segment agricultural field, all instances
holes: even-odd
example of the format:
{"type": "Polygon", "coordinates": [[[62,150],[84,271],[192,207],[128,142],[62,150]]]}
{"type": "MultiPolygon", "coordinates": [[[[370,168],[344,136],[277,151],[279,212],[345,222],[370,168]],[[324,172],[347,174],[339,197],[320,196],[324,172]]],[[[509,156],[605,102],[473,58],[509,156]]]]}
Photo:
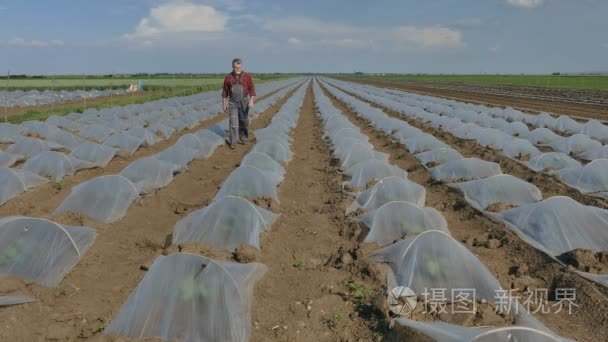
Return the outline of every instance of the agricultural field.
{"type": "MultiPolygon", "coordinates": [[[[38,90],[42,91],[51,89],[58,90],[72,90],[95,89],[99,90],[108,89],[126,89],[132,84],[143,83],[145,89],[154,90],[170,88],[189,88],[214,89],[222,86],[225,74],[203,75],[194,74],[158,75],[140,74],[138,75],[106,75],[102,76],[94,75],[84,75],[28,76],[20,77],[3,75],[0,79],[0,90],[38,90]]],[[[261,81],[285,78],[288,75],[276,74],[254,74],[255,81],[261,81]]]]}
{"type": "Polygon", "coordinates": [[[453,99],[470,103],[487,104],[504,107],[510,107],[524,111],[547,111],[588,118],[604,120],[608,119],[608,76],[481,76],[410,76],[358,77],[342,77],[342,79],[372,84],[384,87],[391,87],[422,94],[453,99]]]}
{"type": "Polygon", "coordinates": [[[608,126],[601,122],[601,110],[587,112],[598,103],[577,103],[572,93],[560,93],[568,107],[552,107],[552,101],[513,94],[496,98],[486,92],[415,85],[392,79],[315,76],[257,80],[258,101],[250,116],[251,142],[230,149],[223,140],[229,121],[219,107],[218,89],[187,88],[153,97],[146,95],[83,109],[37,114],[16,113],[0,126],[0,341],[412,341],[529,341],[605,341],[608,328],[608,126]]]}
{"type": "MultiPolygon", "coordinates": [[[[65,77],[56,79],[48,77],[41,79],[13,79],[0,81],[0,102],[3,108],[0,109],[0,116],[5,122],[18,123],[29,120],[42,120],[53,115],[65,115],[71,113],[81,113],[90,108],[96,109],[109,108],[131,104],[138,104],[171,97],[191,95],[200,92],[221,89],[223,77],[215,76],[182,77],[128,78],[116,78],[87,76],[84,80],[81,78],[65,77]],[[15,105],[8,99],[16,92],[16,88],[20,95],[12,97],[15,103],[25,95],[36,92],[35,98],[39,98],[43,94],[54,94],[55,101],[48,100],[44,104],[22,105],[15,105]],[[144,82],[144,90],[133,93],[126,93],[126,89],[132,84],[136,84],[140,81],[144,82]],[[70,96],[61,96],[62,92],[69,92],[70,96]],[[113,94],[104,94],[111,91],[113,94]]],[[[253,77],[255,83],[261,83],[288,78],[284,75],[260,74],[253,77]]]]}

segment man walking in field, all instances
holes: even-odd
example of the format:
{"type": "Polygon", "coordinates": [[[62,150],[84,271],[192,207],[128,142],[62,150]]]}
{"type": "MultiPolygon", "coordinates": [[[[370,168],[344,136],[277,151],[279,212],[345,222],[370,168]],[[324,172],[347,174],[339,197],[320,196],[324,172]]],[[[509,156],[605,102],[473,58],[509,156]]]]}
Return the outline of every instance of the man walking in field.
{"type": "Polygon", "coordinates": [[[227,141],[231,149],[235,148],[236,143],[246,144],[248,141],[248,128],[249,120],[248,116],[249,110],[253,109],[255,97],[255,88],[250,74],[243,71],[242,62],[240,58],[235,58],[232,62],[233,71],[225,77],[222,94],[223,110],[229,113],[229,136],[227,141]]]}

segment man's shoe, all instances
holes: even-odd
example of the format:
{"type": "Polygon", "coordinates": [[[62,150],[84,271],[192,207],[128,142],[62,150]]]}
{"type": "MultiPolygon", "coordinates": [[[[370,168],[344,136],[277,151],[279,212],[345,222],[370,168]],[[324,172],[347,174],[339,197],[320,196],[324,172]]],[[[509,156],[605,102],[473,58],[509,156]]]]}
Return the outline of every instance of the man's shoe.
{"type": "Polygon", "coordinates": [[[247,140],[239,140],[238,143],[244,145],[248,144],[247,143],[247,140]]]}
{"type": "Polygon", "coordinates": [[[235,145],[231,144],[229,146],[230,149],[235,149],[235,145]]]}

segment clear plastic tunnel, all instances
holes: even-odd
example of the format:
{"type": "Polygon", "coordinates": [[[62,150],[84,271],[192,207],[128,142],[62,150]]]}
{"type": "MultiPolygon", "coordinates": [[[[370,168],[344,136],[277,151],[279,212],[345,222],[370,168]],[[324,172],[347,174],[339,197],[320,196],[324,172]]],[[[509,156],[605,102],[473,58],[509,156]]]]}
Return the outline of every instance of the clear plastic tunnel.
{"type": "Polygon", "coordinates": [[[52,180],[53,181],[57,182],[61,181],[64,177],[73,175],[76,170],[73,162],[83,165],[77,160],[75,160],[67,155],[59,152],[49,151],[41,153],[26,161],[23,167],[23,170],[27,171],[52,180]]]}
{"type": "Polygon", "coordinates": [[[32,173],[23,170],[6,168],[0,168],[0,205],[15,197],[33,187],[49,182],[49,180],[32,173]]]}
{"type": "Polygon", "coordinates": [[[11,295],[9,296],[0,296],[0,307],[6,306],[10,306],[15,305],[28,303],[38,301],[35,299],[27,296],[19,295],[11,295]]]}
{"type": "Polygon", "coordinates": [[[57,150],[64,148],[59,144],[47,141],[34,138],[26,137],[21,138],[15,143],[7,148],[6,152],[13,154],[20,155],[25,157],[30,158],[44,151],[57,150]]]}
{"type": "Polygon", "coordinates": [[[493,205],[500,205],[499,209],[507,209],[511,206],[520,206],[536,202],[542,200],[542,194],[540,190],[532,184],[511,175],[497,175],[486,178],[455,184],[453,186],[463,193],[465,200],[475,208],[479,210],[486,210],[493,205]]]}
{"type": "Polygon", "coordinates": [[[542,152],[531,143],[527,140],[518,138],[514,138],[506,142],[502,146],[502,154],[510,158],[521,160],[529,160],[542,154],[542,152]]]}
{"type": "Polygon", "coordinates": [[[255,205],[242,197],[226,196],[213,202],[207,207],[193,212],[177,223],[174,230],[172,242],[176,244],[195,242],[218,249],[233,250],[241,244],[247,244],[260,249],[260,234],[269,228],[279,215],[255,205]]]}
{"type": "Polygon", "coordinates": [[[483,265],[479,259],[464,246],[455,240],[447,233],[441,231],[431,230],[419,234],[393,244],[376,251],[370,256],[370,260],[387,263],[391,270],[391,279],[395,280],[396,284],[389,284],[389,288],[396,286],[406,286],[413,290],[417,296],[421,294],[427,289],[432,288],[444,289],[449,293],[454,289],[475,289],[476,299],[484,299],[492,303],[495,299],[495,291],[502,288],[489,270],[483,265]]]}
{"type": "Polygon", "coordinates": [[[135,185],[125,177],[118,175],[111,175],[107,176],[101,176],[80,184],[72,188],[70,194],[53,213],[53,215],[59,215],[65,212],[70,212],[79,213],[101,222],[106,223],[111,223],[120,219],[125,216],[128,209],[139,196],[139,192],[135,185]]]}
{"type": "Polygon", "coordinates": [[[279,162],[285,163],[291,160],[292,156],[292,152],[290,150],[288,145],[277,141],[260,141],[254,146],[253,151],[267,154],[275,160],[279,162]]]}
{"type": "Polygon", "coordinates": [[[548,152],[540,155],[532,159],[526,163],[529,168],[535,171],[540,172],[545,172],[552,173],[556,171],[564,168],[581,166],[581,163],[564,153],[558,152],[548,152]]]}
{"type": "Polygon", "coordinates": [[[112,134],[114,133],[114,130],[110,128],[100,124],[92,124],[85,126],[81,131],[80,129],[79,135],[83,138],[97,143],[101,143],[105,140],[112,134]]]}
{"type": "Polygon", "coordinates": [[[356,199],[347,210],[347,214],[358,209],[371,210],[376,209],[387,203],[395,201],[402,201],[411,203],[421,207],[425,206],[426,196],[426,191],[424,187],[405,178],[391,176],[379,180],[373,187],[362,192],[358,195],[356,199]]]}
{"type": "Polygon", "coordinates": [[[380,160],[369,160],[356,164],[344,172],[345,175],[350,176],[351,185],[357,188],[365,188],[370,181],[376,181],[390,176],[394,176],[403,178],[407,178],[407,172],[397,167],[380,160]]]}
{"type": "Polygon", "coordinates": [[[414,156],[419,162],[428,167],[432,167],[450,162],[450,161],[464,159],[464,157],[456,150],[452,148],[437,148],[439,149],[434,149],[414,155],[414,156]]]}
{"type": "Polygon", "coordinates": [[[128,158],[132,156],[143,143],[143,139],[131,135],[126,133],[117,133],[110,136],[104,140],[103,145],[113,148],[117,150],[116,154],[124,158],[128,158]]]}
{"type": "Polygon", "coordinates": [[[102,168],[106,167],[109,162],[113,159],[116,154],[116,149],[107,146],[94,143],[91,142],[87,142],[82,144],[70,152],[72,153],[68,156],[91,163],[92,166],[102,168]]]}
{"type": "Polygon", "coordinates": [[[14,275],[20,276],[46,286],[56,287],[63,278],[78,262],[92,244],[96,236],[95,232],[92,228],[61,225],[45,219],[15,216],[0,219],[0,276],[14,275]]]}
{"type": "Polygon", "coordinates": [[[266,271],[266,266],[257,263],[245,264],[223,262],[189,254],[173,254],[158,257],[152,266],[105,330],[103,334],[113,334],[132,338],[159,337],[166,340],[195,341],[248,341],[251,331],[251,307],[253,287],[266,271]]]}
{"type": "Polygon", "coordinates": [[[583,166],[567,168],[563,168],[557,172],[557,176],[566,184],[584,193],[607,193],[600,196],[608,196],[608,159],[597,159],[583,166]]]}
{"type": "Polygon", "coordinates": [[[549,255],[556,256],[575,249],[590,249],[596,251],[608,251],[608,210],[583,205],[568,197],[556,196],[543,201],[512,209],[496,214],[496,217],[504,222],[527,241],[534,246],[544,251],[549,255]]]}
{"type": "Polygon", "coordinates": [[[168,185],[173,179],[174,172],[176,171],[176,165],[150,157],[145,157],[136,160],[121,171],[120,175],[131,181],[135,186],[140,194],[149,194],[168,185]]]}
{"type": "Polygon", "coordinates": [[[0,150],[0,167],[9,167],[16,163],[16,162],[24,159],[24,157],[17,155],[5,152],[0,150]]]}
{"type": "Polygon", "coordinates": [[[475,158],[466,158],[464,159],[452,161],[430,169],[433,179],[448,182],[460,182],[464,181],[484,178],[501,174],[502,172],[499,164],[475,158]]]}
{"type": "Polygon", "coordinates": [[[569,154],[574,156],[588,152],[602,147],[602,145],[598,140],[594,140],[587,136],[582,134],[576,134],[562,139],[550,145],[557,151],[569,154]]]}
{"type": "Polygon", "coordinates": [[[271,178],[274,176],[254,166],[248,165],[242,165],[235,169],[228,177],[222,185],[215,197],[217,199],[227,196],[236,196],[251,200],[264,198],[278,200],[276,189],[281,180],[277,178],[271,178]]]}
{"type": "Polygon", "coordinates": [[[390,244],[397,240],[401,239],[406,234],[418,234],[424,231],[433,230],[448,232],[447,221],[435,208],[419,207],[411,203],[402,201],[394,201],[385,204],[359,217],[358,220],[369,228],[369,232],[365,238],[364,242],[369,243],[376,243],[381,246],[390,244]]]}
{"type": "Polygon", "coordinates": [[[241,165],[249,165],[254,167],[268,174],[272,179],[276,179],[280,182],[282,181],[285,173],[286,172],[282,165],[275,160],[271,157],[264,153],[252,151],[245,156],[241,162],[241,165]]]}

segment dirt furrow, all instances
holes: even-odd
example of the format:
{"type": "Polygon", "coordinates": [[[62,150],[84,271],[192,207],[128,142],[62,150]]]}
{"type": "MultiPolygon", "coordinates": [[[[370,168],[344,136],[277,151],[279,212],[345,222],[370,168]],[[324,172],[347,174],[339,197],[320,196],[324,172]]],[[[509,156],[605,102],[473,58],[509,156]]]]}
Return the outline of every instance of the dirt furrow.
{"type": "Polygon", "coordinates": [[[341,175],[336,166],[332,164],[328,145],[322,138],[322,124],[314,111],[312,87],[308,88],[297,126],[292,133],[294,158],[286,167],[286,177],[279,189],[280,206],[272,211],[282,214],[263,236],[260,261],[269,267],[269,271],[257,285],[254,293],[253,314],[254,327],[252,341],[350,341],[375,339],[382,329],[368,304],[374,294],[380,290],[380,283],[369,271],[361,256],[356,239],[359,226],[345,222],[344,212],[350,201],[340,192],[341,175]]]}
{"type": "MultiPolygon", "coordinates": [[[[0,341],[45,341],[49,339],[60,341],[76,341],[90,338],[101,333],[143,276],[145,267],[160,255],[170,239],[175,223],[192,211],[199,209],[212,200],[219,186],[252,148],[252,143],[246,146],[238,145],[235,151],[221,145],[209,159],[193,161],[185,172],[176,176],[168,186],[134,204],[123,219],[113,224],[101,224],[76,215],[64,215],[55,220],[64,224],[84,225],[96,228],[98,235],[93,245],[73,270],[65,278],[57,288],[45,288],[32,284],[26,285],[22,290],[40,300],[39,302],[0,309],[0,341]]],[[[62,196],[57,196],[54,189],[47,189],[24,201],[22,210],[10,214],[25,214],[37,217],[53,219],[50,214],[57,206],[62,196]]],[[[276,112],[291,95],[293,91],[258,117],[251,125],[252,131],[267,126],[276,112]]],[[[21,286],[21,282],[12,282],[3,280],[0,284],[0,291],[7,288],[21,286]]]]}
{"type": "MultiPolygon", "coordinates": [[[[370,137],[370,141],[378,151],[389,154],[392,163],[407,171],[409,179],[424,186],[427,191],[427,206],[435,208],[441,212],[447,221],[450,232],[454,238],[460,241],[479,258],[496,277],[504,289],[517,289],[516,293],[521,296],[521,301],[527,297],[524,289],[548,289],[550,293],[558,288],[576,288],[576,303],[580,306],[574,310],[572,315],[563,312],[535,315],[547,326],[560,335],[581,340],[594,341],[603,339],[608,328],[608,316],[604,309],[608,303],[608,298],[597,286],[572,273],[566,272],[556,263],[551,258],[522,241],[517,235],[503,225],[490,220],[471,207],[462,197],[443,184],[433,181],[429,173],[398,141],[373,128],[343,103],[326,91],[335,106],[343,111],[351,121],[361,128],[362,132],[370,137]]],[[[550,294],[549,300],[555,300],[550,294]]]]}

